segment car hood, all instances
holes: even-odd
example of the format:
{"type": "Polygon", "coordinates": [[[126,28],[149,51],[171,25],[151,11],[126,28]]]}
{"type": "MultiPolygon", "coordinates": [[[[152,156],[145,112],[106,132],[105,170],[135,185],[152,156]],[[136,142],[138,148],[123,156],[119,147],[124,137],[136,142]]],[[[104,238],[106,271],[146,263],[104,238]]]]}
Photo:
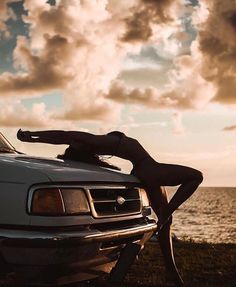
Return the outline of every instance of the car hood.
{"type": "Polygon", "coordinates": [[[6,171],[4,172],[5,176],[4,178],[5,180],[7,175],[13,177],[17,180],[17,177],[21,178],[27,174],[28,179],[31,175],[35,180],[38,176],[38,180],[42,181],[44,178],[54,182],[79,182],[77,181],[87,182],[138,182],[137,178],[131,175],[115,171],[105,168],[85,163],[79,162],[69,161],[65,161],[57,159],[38,157],[29,156],[16,154],[0,154],[0,166],[6,171]]]}

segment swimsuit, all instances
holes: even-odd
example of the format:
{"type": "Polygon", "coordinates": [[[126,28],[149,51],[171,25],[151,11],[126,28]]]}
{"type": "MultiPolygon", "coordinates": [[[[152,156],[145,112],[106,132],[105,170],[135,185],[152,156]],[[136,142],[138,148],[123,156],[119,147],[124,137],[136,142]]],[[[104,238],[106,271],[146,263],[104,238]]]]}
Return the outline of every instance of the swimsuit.
{"type": "MultiPolygon", "coordinates": [[[[125,134],[118,131],[114,131],[110,133],[107,135],[117,136],[119,139],[117,144],[114,150],[113,155],[116,156],[126,159],[132,162],[133,166],[133,170],[132,168],[131,173],[132,175],[136,175],[136,171],[135,170],[143,163],[148,159],[151,159],[153,162],[153,160],[150,155],[146,152],[140,144],[136,141],[132,147],[132,150],[126,149],[128,148],[123,149],[122,142],[123,140],[127,139],[127,136],[125,134]],[[135,154],[135,156],[131,156],[133,155],[133,151],[135,148],[135,144],[137,144],[137,150],[141,148],[141,152],[143,153],[141,157],[138,157],[138,154],[135,154]]],[[[134,140],[135,139],[129,138],[130,140],[134,140]]],[[[130,149],[130,146],[127,142],[127,146],[128,144],[130,149]]]]}

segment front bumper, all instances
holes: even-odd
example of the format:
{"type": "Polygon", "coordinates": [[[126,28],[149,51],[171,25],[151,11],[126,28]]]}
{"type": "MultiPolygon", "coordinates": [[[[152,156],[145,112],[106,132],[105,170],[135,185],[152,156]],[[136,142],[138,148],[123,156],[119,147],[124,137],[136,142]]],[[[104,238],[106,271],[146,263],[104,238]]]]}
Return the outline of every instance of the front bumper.
{"type": "Polygon", "coordinates": [[[121,238],[127,238],[138,235],[147,233],[154,232],[156,228],[156,221],[151,221],[145,224],[122,228],[103,231],[98,230],[94,229],[88,229],[76,231],[40,231],[22,230],[0,229],[0,241],[2,246],[15,247],[41,247],[75,245],[79,245],[96,243],[100,243],[105,241],[114,240],[118,240],[121,238]]]}
{"type": "Polygon", "coordinates": [[[7,263],[21,265],[35,265],[40,266],[51,264],[68,264],[76,262],[80,265],[88,265],[88,261],[92,260],[93,261],[107,259],[113,257],[117,257],[117,254],[126,243],[135,241],[143,245],[152,235],[156,228],[156,221],[150,221],[145,223],[108,230],[103,230],[103,231],[93,228],[84,228],[79,230],[67,231],[44,231],[22,230],[0,229],[0,251],[7,263]]]}
{"type": "MultiPolygon", "coordinates": [[[[78,230],[68,231],[43,231],[21,230],[0,229],[0,251],[6,262],[16,270],[32,275],[36,272],[44,282],[42,274],[45,274],[45,270],[49,274],[53,270],[54,277],[50,279],[55,286],[55,280],[62,275],[64,276],[69,274],[74,276],[77,273],[76,281],[85,280],[98,276],[94,271],[97,270],[109,272],[116,261],[121,250],[127,242],[135,242],[143,245],[152,235],[156,228],[156,222],[150,220],[145,223],[115,229],[105,230],[92,229],[86,228],[78,230]],[[57,271],[60,270],[60,276],[57,271]]],[[[76,279],[71,280],[62,282],[72,282],[76,279]]]]}

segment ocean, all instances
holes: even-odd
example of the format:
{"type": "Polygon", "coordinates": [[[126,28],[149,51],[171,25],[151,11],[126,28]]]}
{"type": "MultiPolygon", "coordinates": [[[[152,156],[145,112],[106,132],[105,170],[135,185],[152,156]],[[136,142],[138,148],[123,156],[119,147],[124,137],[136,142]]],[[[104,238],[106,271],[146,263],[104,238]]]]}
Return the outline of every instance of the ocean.
{"type": "MultiPolygon", "coordinates": [[[[203,241],[211,243],[236,243],[236,188],[226,187],[199,187],[191,197],[174,213],[172,229],[173,233],[180,239],[191,239],[198,242],[203,241]]],[[[167,188],[170,199],[173,194],[173,188],[167,188]]]]}

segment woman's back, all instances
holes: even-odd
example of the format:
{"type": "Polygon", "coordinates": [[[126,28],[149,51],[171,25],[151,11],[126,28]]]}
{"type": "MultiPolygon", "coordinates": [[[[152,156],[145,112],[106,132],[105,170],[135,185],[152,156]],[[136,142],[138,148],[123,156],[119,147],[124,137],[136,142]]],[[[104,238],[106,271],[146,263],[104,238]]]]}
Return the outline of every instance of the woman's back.
{"type": "Polygon", "coordinates": [[[116,156],[129,160],[135,165],[139,162],[145,158],[150,157],[151,157],[149,154],[136,139],[129,137],[122,133],[118,132],[112,132],[107,135],[112,136],[116,136],[118,139],[116,148],[114,151],[113,155],[116,156]]]}

